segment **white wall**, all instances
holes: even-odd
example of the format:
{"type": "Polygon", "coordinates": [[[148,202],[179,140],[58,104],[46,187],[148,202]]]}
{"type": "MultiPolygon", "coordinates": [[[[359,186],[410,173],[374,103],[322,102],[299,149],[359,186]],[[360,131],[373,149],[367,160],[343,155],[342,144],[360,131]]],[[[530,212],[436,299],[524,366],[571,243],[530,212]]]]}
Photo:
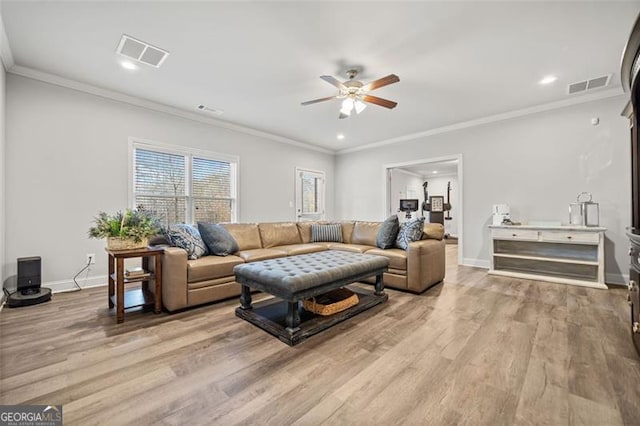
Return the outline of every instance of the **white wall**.
{"type": "Polygon", "coordinates": [[[97,253],[97,264],[92,268],[90,284],[104,283],[107,271],[103,240],[88,240],[87,233],[92,219],[99,210],[113,212],[126,208],[128,201],[128,138],[132,136],[173,145],[179,145],[240,156],[239,221],[294,221],[295,213],[289,202],[294,200],[294,168],[298,166],[327,172],[327,216],[332,219],[334,212],[333,192],[334,156],[181,118],[10,74],[7,79],[6,210],[7,231],[5,259],[9,276],[15,274],[17,257],[40,255],[43,263],[43,282],[64,285],[84,265],[86,253],[97,253]]]}
{"type": "Polygon", "coordinates": [[[406,221],[406,213],[402,212],[399,212],[399,199],[416,198],[420,201],[418,204],[419,208],[418,212],[411,213],[413,218],[421,215],[421,207],[424,200],[423,189],[422,187],[423,179],[416,175],[400,169],[390,169],[390,214],[397,213],[400,222],[406,221]],[[412,191],[415,193],[415,196],[409,193],[412,191]]]}
{"type": "MultiPolygon", "coordinates": [[[[438,175],[438,177],[430,176],[425,179],[428,183],[428,191],[430,196],[434,196],[438,195],[444,197],[445,203],[447,199],[447,183],[451,181],[451,205],[452,207],[450,213],[451,220],[445,220],[444,223],[446,233],[453,236],[457,236],[458,232],[458,213],[459,203],[457,198],[459,194],[457,176],[455,175],[442,176],[438,175]]],[[[444,215],[446,219],[446,211],[444,215]]]]}
{"type": "Polygon", "coordinates": [[[488,266],[490,253],[488,228],[492,203],[510,203],[513,220],[568,220],[568,206],[582,190],[592,192],[595,201],[600,203],[600,223],[607,227],[606,268],[610,280],[622,281],[628,269],[627,240],[624,233],[630,222],[630,170],[628,121],[619,115],[625,104],[625,97],[612,98],[422,138],[402,143],[339,155],[336,159],[336,195],[336,217],[380,220],[384,217],[383,192],[379,188],[385,181],[381,165],[462,153],[464,167],[464,263],[488,266]],[[600,126],[591,126],[591,117],[600,117],[600,126]]]}
{"type": "Polygon", "coordinates": [[[5,191],[5,163],[6,129],[6,73],[4,68],[0,62],[0,286],[1,288],[6,277],[5,272],[5,191]]]}

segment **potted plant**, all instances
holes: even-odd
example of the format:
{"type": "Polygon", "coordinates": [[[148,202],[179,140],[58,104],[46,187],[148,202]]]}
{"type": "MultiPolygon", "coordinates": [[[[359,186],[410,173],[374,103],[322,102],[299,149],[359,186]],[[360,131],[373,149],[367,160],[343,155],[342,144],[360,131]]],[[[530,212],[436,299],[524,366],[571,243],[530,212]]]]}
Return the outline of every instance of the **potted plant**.
{"type": "Polygon", "coordinates": [[[145,247],[148,246],[148,239],[152,236],[157,235],[160,230],[157,219],[153,217],[150,213],[144,210],[136,210],[128,209],[123,212],[118,212],[114,215],[110,215],[105,212],[100,212],[94,219],[94,225],[89,230],[89,234],[90,238],[107,238],[107,248],[111,250],[125,250],[145,247]]]}

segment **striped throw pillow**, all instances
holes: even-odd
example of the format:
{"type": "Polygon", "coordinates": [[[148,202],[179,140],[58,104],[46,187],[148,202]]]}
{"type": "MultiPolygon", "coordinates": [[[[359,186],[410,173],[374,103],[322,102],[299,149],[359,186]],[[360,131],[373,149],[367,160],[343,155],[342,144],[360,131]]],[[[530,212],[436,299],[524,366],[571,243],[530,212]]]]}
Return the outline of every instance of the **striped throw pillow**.
{"type": "Polygon", "coordinates": [[[342,232],[342,228],[340,224],[311,224],[311,242],[343,242],[342,232]]]}

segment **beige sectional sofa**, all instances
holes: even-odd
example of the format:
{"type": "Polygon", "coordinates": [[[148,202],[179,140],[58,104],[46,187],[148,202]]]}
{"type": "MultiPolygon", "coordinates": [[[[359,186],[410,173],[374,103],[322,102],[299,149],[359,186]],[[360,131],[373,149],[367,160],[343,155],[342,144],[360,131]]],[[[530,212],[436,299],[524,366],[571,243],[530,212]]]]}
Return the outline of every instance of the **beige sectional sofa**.
{"type": "Polygon", "coordinates": [[[163,262],[163,304],[170,312],[239,295],[240,287],[235,281],[233,267],[242,263],[329,250],[342,250],[386,256],[390,261],[389,270],[384,275],[384,286],[419,293],[443,280],[445,272],[445,244],[443,240],[444,228],[439,224],[425,224],[422,240],[410,243],[408,251],[395,248],[382,250],[376,247],[376,237],[382,222],[340,221],[344,243],[328,242],[311,242],[311,222],[222,224],[238,242],[239,251],[229,256],[205,256],[196,260],[188,260],[186,250],[174,247],[166,247],[163,262]]]}

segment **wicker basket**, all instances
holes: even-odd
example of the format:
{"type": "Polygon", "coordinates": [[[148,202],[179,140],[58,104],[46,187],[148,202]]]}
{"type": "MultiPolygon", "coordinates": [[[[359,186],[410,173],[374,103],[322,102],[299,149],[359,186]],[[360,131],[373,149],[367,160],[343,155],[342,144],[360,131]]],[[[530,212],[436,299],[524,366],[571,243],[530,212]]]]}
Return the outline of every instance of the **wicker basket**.
{"type": "Polygon", "coordinates": [[[303,301],[303,308],[308,311],[321,316],[329,316],[347,309],[358,304],[359,300],[358,295],[346,288],[339,288],[323,294],[303,301]]]}
{"type": "Polygon", "coordinates": [[[107,239],[107,249],[116,251],[123,250],[129,250],[143,248],[148,246],[148,238],[144,238],[137,242],[131,238],[109,237],[107,239]]]}

